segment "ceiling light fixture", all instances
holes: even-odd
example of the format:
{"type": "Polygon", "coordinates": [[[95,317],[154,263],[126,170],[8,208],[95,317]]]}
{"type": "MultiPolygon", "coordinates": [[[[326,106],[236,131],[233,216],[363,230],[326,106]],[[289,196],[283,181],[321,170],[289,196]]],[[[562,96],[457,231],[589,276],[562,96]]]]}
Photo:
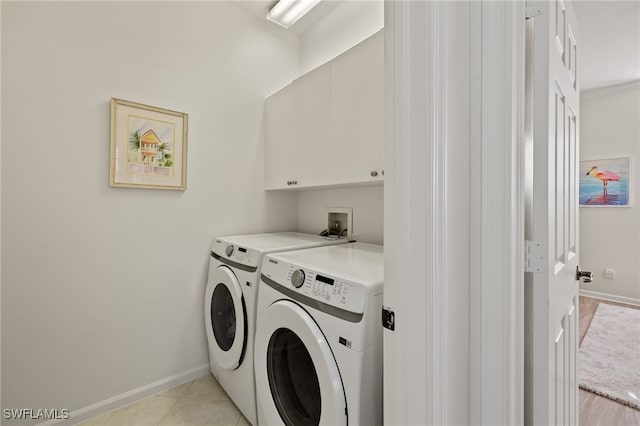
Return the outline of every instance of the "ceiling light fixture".
{"type": "Polygon", "coordinates": [[[267,15],[267,19],[287,29],[300,19],[304,15],[320,2],[322,0],[279,0],[271,9],[267,15]]]}

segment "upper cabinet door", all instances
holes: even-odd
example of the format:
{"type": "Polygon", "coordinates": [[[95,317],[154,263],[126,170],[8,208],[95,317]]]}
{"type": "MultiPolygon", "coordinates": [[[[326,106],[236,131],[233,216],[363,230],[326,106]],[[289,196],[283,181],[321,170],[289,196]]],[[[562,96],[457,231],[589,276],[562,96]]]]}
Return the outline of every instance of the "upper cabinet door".
{"type": "Polygon", "coordinates": [[[267,98],[265,106],[266,134],[266,189],[291,189],[381,182],[383,175],[384,127],[384,39],[381,31],[331,61],[302,76],[289,85],[267,98]]]}
{"type": "Polygon", "coordinates": [[[384,140],[384,36],[382,30],[331,61],[331,71],[332,79],[331,94],[332,152],[339,153],[336,157],[338,172],[336,176],[342,182],[366,182],[382,179],[384,140]]]}
{"type": "Polygon", "coordinates": [[[294,114],[294,106],[293,85],[288,85],[265,100],[265,134],[266,138],[265,159],[265,173],[266,189],[281,189],[289,187],[294,178],[290,167],[296,160],[298,153],[294,151],[296,144],[294,114]]]}
{"type": "Polygon", "coordinates": [[[297,183],[296,187],[316,186],[325,184],[330,173],[327,168],[332,156],[329,148],[331,132],[331,64],[327,63],[306,74],[293,82],[294,102],[295,140],[296,149],[299,155],[292,164],[294,179],[297,183]]]}

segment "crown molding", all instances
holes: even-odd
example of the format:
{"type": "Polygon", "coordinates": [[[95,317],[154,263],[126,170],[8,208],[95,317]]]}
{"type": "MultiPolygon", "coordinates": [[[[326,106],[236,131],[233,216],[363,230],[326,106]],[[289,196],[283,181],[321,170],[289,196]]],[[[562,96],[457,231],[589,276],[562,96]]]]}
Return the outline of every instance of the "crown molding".
{"type": "Polygon", "coordinates": [[[638,79],[623,83],[607,86],[585,90],[580,92],[581,100],[588,100],[606,96],[614,95],[624,93],[635,90],[640,90],[640,79],[638,79]]]}

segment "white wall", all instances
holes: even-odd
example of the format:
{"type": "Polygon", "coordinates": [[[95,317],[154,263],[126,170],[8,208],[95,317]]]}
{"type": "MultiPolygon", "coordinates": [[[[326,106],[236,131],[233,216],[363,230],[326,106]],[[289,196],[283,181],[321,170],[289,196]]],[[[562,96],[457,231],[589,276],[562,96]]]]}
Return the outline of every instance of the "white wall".
{"type": "Polygon", "coordinates": [[[290,34],[271,32],[269,22],[262,26],[238,8],[225,2],[78,2],[60,3],[2,2],[2,12],[2,300],[2,406],[13,408],[68,408],[72,411],[164,378],[201,368],[205,372],[208,364],[203,323],[203,300],[210,241],[217,235],[298,229],[297,193],[265,192],[262,117],[264,96],[296,77],[299,71],[298,41],[290,34]],[[112,96],[189,113],[188,164],[188,188],[186,192],[109,188],[109,101],[112,96]]]}
{"type": "Polygon", "coordinates": [[[638,171],[640,155],[640,82],[636,82],[635,88],[623,92],[597,96],[584,96],[581,105],[581,160],[630,156],[630,208],[580,208],[580,261],[582,269],[594,272],[595,280],[590,284],[581,284],[581,289],[626,298],[631,298],[640,304],[640,208],[638,171]],[[611,280],[604,278],[604,268],[615,268],[615,279],[611,280]]]}
{"type": "MultiPolygon", "coordinates": [[[[318,23],[300,36],[300,61],[301,73],[305,73],[334,58],[380,30],[384,25],[384,5],[381,0],[373,1],[345,1],[334,9],[318,23]]],[[[372,187],[316,190],[299,192],[299,230],[303,232],[318,233],[326,227],[327,221],[325,207],[350,207],[354,209],[353,218],[353,231],[357,234],[355,238],[359,241],[379,244],[383,243],[383,186],[372,187]]]]}
{"type": "Polygon", "coordinates": [[[327,62],[360,42],[384,27],[384,4],[382,0],[363,0],[359,1],[344,1],[320,21],[300,36],[300,61],[301,73],[305,73],[327,62]]]}

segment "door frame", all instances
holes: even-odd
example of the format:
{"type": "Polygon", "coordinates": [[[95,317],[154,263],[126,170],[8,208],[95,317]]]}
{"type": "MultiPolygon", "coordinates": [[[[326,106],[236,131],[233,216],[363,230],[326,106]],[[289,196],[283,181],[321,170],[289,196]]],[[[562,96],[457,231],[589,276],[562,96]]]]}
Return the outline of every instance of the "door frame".
{"type": "Polygon", "coordinates": [[[472,51],[477,52],[472,71],[472,87],[474,107],[471,121],[472,173],[476,178],[471,180],[472,207],[471,224],[471,270],[476,272],[471,277],[470,295],[471,379],[471,423],[486,425],[504,424],[519,425],[524,423],[524,289],[525,258],[524,223],[525,211],[525,31],[526,9],[524,2],[505,2],[484,1],[473,3],[472,51]]]}
{"type": "MultiPolygon", "coordinates": [[[[444,249],[447,236],[444,232],[446,214],[445,193],[445,150],[446,146],[445,117],[446,100],[444,90],[446,82],[446,38],[449,32],[445,18],[447,6],[442,2],[403,2],[386,1],[385,6],[385,145],[384,222],[385,265],[384,305],[394,310],[394,330],[385,329],[383,333],[384,347],[384,424],[416,424],[443,425],[448,423],[445,407],[447,403],[445,371],[448,351],[444,345],[447,310],[444,287],[435,284],[446,280],[444,249]]],[[[462,409],[468,401],[459,401],[462,409]]]]}
{"type": "Polygon", "coordinates": [[[385,193],[384,202],[385,282],[384,305],[394,310],[395,331],[384,330],[384,424],[523,424],[524,378],[524,115],[525,2],[385,2],[385,7],[385,193]]]}

